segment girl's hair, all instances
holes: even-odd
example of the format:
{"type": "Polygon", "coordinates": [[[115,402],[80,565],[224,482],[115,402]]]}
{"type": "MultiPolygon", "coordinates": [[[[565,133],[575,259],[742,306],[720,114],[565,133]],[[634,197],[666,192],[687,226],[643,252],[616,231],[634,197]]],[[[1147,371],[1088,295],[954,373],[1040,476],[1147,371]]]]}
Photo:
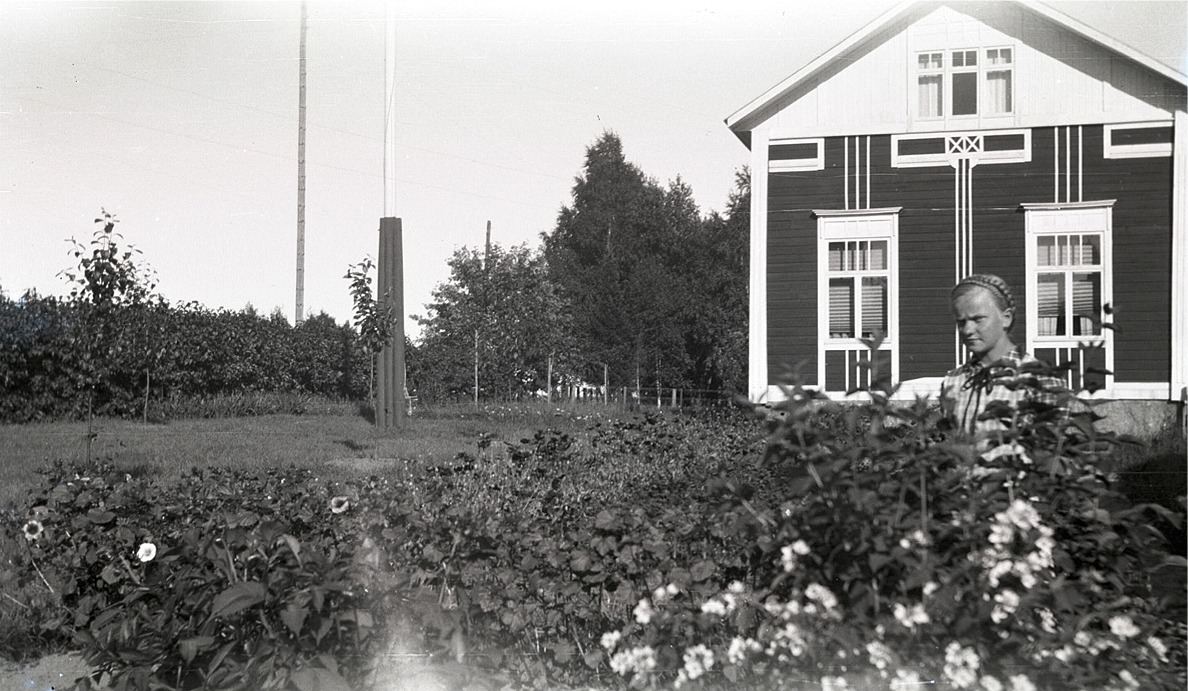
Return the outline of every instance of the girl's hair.
{"type": "Polygon", "coordinates": [[[951,291],[951,300],[955,301],[958,297],[979,288],[987,291],[992,297],[1000,311],[1011,311],[1011,325],[1013,326],[1015,311],[1015,302],[1009,286],[1003,279],[996,275],[990,274],[973,274],[961,279],[951,291]]]}

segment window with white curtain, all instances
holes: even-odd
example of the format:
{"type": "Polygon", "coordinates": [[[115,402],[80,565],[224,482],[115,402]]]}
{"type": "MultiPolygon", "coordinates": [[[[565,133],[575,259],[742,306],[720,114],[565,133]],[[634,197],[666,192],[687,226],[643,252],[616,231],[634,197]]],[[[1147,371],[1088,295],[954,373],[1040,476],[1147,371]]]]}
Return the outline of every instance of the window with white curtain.
{"type": "Polygon", "coordinates": [[[994,48],[986,50],[986,99],[986,112],[993,114],[1005,114],[1013,112],[1013,50],[1009,48],[994,48]]]}
{"type": "Polygon", "coordinates": [[[944,115],[943,107],[944,101],[943,92],[944,74],[943,53],[938,52],[922,53],[917,56],[917,63],[918,117],[925,118],[938,118],[944,115]]]}
{"type": "Polygon", "coordinates": [[[916,54],[916,117],[922,119],[984,115],[1000,115],[1013,113],[1014,108],[1013,93],[1014,79],[1014,51],[1012,47],[993,47],[921,52],[916,54]]]}

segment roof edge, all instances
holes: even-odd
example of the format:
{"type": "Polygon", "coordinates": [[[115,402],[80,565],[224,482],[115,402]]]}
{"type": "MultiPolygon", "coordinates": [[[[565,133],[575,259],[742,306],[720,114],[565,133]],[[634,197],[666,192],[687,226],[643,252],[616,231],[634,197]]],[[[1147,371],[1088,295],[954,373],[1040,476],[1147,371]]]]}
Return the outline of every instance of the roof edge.
{"type": "MultiPolygon", "coordinates": [[[[822,69],[843,53],[865,41],[916,7],[932,4],[955,4],[944,2],[922,2],[918,0],[905,0],[885,12],[839,43],[726,118],[725,123],[738,137],[750,129],[750,121],[759,112],[822,69]]],[[[1129,59],[1166,78],[1188,87],[1188,75],[1153,58],[1041,2],[1014,0],[1019,5],[1075,32],[1090,40],[1129,59]]]]}

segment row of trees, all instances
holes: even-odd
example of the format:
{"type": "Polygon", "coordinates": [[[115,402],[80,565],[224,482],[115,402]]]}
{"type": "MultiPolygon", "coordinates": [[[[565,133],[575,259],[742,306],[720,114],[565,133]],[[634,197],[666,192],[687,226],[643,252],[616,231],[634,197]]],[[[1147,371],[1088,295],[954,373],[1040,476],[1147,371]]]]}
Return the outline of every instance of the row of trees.
{"type": "Polygon", "coordinates": [[[423,328],[418,372],[409,374],[423,388],[458,394],[473,392],[476,369],[481,392],[511,396],[544,389],[551,369],[554,384],[581,382],[602,385],[605,375],[612,387],[668,387],[724,391],[741,390],[745,384],[747,319],[747,252],[750,194],[748,173],[739,172],[725,214],[701,215],[688,185],[679,178],[664,187],[625,159],[620,137],[607,131],[587,150],[584,167],[573,188],[571,204],[561,209],[554,231],[542,235],[542,246],[462,248],[449,261],[451,277],[434,291],[426,316],[416,317],[423,328]]]}
{"type": "MultiPolygon", "coordinates": [[[[697,389],[727,392],[741,389],[745,382],[747,253],[749,188],[746,172],[739,173],[725,215],[701,216],[687,184],[678,179],[663,187],[625,159],[619,136],[607,132],[587,150],[584,168],[552,231],[542,235],[541,246],[462,248],[449,260],[450,278],[435,289],[426,316],[415,317],[424,327],[420,343],[406,343],[409,389],[426,400],[475,393],[475,380],[483,397],[521,397],[554,385],[609,382],[612,387],[697,389]]],[[[323,313],[292,327],[278,311],[266,317],[249,308],[237,312],[207,309],[195,303],[170,304],[155,292],[156,278],[116,230],[117,220],[104,211],[89,243],[74,246],[75,267],[61,273],[71,289],[64,299],[28,293],[14,299],[0,294],[0,420],[147,414],[152,400],[258,392],[300,392],[342,399],[366,400],[371,394],[374,358],[390,330],[371,286],[370,261],[350,267],[346,275],[355,304],[355,324],[339,324],[323,313]]]]}

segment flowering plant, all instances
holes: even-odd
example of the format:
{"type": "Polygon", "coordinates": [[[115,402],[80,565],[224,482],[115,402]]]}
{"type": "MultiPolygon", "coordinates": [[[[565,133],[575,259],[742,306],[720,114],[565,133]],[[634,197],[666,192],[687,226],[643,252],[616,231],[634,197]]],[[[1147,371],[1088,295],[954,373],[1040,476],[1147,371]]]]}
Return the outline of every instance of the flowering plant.
{"type": "Polygon", "coordinates": [[[1177,688],[1182,685],[1185,640],[1171,604],[1177,593],[1159,590],[1150,576],[1166,569],[1183,571],[1185,560],[1169,555],[1167,540],[1151,527],[1155,516],[1176,525],[1180,519],[1159,505],[1132,505],[1112,488],[1100,465],[1122,439],[1093,430],[1092,411],[1076,412],[1037,402],[989,447],[952,434],[925,401],[903,407],[874,391],[868,403],[840,407],[801,387],[790,387],[788,399],[771,417],[767,464],[788,490],[783,501],[760,508],[756,497],[727,491],[728,514],[755,537],[750,578],[710,598],[684,596],[641,600],[635,620],[604,638],[612,668],[635,687],[740,684],[765,688],[799,687],[793,678],[826,688],[915,688],[914,684],[942,682],[961,689],[1113,688],[1177,688]]]}

